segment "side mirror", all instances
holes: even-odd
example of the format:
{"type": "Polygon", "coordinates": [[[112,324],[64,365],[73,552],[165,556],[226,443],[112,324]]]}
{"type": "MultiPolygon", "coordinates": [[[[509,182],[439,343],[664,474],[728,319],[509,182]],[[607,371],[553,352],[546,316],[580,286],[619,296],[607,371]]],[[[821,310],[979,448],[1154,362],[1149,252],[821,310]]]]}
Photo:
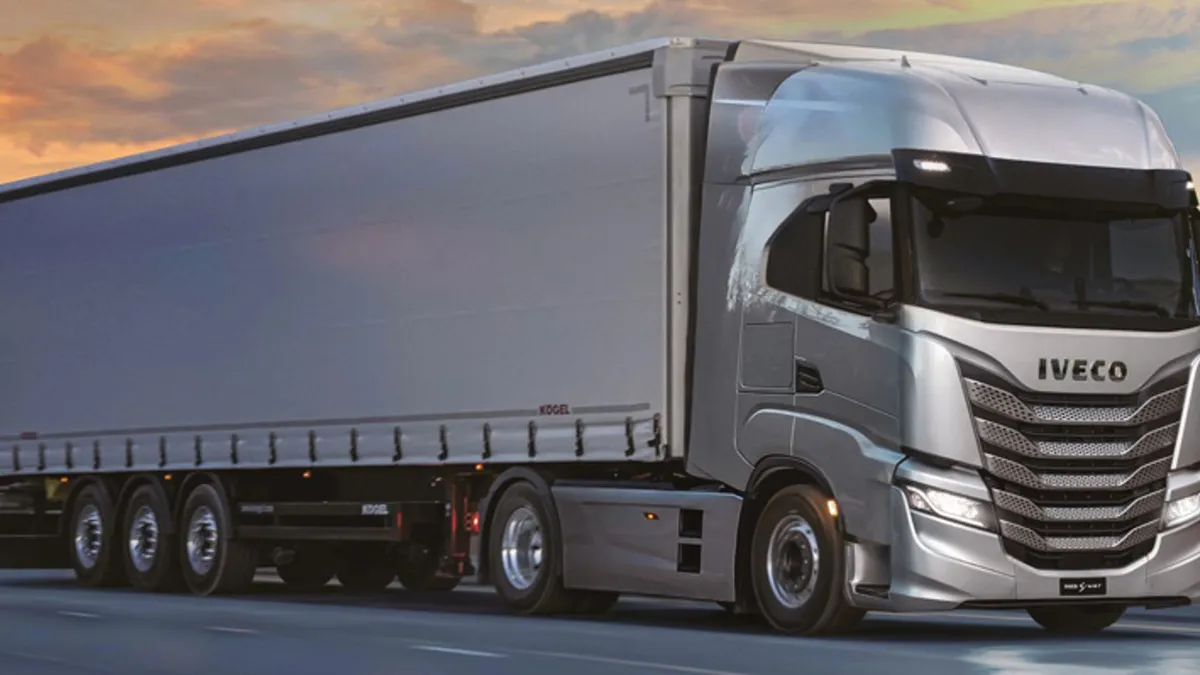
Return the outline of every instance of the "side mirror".
{"type": "Polygon", "coordinates": [[[834,201],[830,209],[825,243],[826,263],[830,290],[837,295],[854,300],[866,299],[870,293],[869,269],[866,263],[870,251],[869,226],[874,214],[866,198],[854,196],[834,201]]]}

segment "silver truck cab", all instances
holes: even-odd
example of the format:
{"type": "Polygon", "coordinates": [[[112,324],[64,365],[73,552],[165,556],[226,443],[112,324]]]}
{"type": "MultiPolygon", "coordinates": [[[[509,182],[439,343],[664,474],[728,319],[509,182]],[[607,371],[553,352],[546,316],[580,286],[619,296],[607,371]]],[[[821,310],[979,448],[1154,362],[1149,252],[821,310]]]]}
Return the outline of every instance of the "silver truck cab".
{"type": "MultiPolygon", "coordinates": [[[[817,480],[841,526],[845,603],[863,610],[921,611],[975,608],[1023,608],[1051,629],[1098,629],[1118,620],[1125,607],[1183,605],[1200,597],[1200,410],[1193,401],[1200,350],[1192,184],[1155,113],[1127,95],[1019,68],[935,55],[792,43],[747,43],[718,73],[714,87],[698,257],[701,269],[729,271],[699,279],[689,471],[754,491],[776,472],[797,470],[817,480]]],[[[811,523],[782,517],[747,560],[764,612],[779,628],[806,629],[818,620],[802,612],[823,553],[811,523]]]]}

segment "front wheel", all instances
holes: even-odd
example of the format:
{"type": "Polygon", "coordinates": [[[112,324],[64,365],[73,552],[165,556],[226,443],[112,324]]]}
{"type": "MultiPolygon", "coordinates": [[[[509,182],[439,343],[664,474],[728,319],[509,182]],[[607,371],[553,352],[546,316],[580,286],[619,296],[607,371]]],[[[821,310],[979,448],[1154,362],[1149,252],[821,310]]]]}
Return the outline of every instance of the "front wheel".
{"type": "Polygon", "coordinates": [[[1097,605],[1095,606],[1054,606],[1029,608],[1027,612],[1033,620],[1049,632],[1064,635],[1082,635],[1098,633],[1110,627],[1122,618],[1126,609],[1120,606],[1097,605]]]}
{"type": "Polygon", "coordinates": [[[841,539],[834,521],[825,510],[827,498],[813,487],[801,485],[785,488],[772,497],[761,513],[752,539],[751,562],[752,583],[761,614],[775,629],[792,634],[809,635],[850,630],[862,620],[865,612],[849,605],[841,589],[844,572],[844,557],[841,539]]]}

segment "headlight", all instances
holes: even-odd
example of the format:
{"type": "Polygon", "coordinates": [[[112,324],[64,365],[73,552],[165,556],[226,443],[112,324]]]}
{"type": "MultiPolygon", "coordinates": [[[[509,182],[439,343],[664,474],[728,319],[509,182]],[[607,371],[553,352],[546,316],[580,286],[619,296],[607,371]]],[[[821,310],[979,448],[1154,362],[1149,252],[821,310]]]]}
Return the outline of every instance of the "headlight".
{"type": "Polygon", "coordinates": [[[970,498],[926,487],[917,487],[910,484],[903,487],[910,507],[914,510],[984,530],[994,531],[995,527],[994,513],[990,504],[970,498]]]}
{"type": "Polygon", "coordinates": [[[1169,529],[1196,519],[1200,514],[1200,494],[1198,494],[1173,501],[1167,504],[1164,515],[1164,529],[1169,529]]]}

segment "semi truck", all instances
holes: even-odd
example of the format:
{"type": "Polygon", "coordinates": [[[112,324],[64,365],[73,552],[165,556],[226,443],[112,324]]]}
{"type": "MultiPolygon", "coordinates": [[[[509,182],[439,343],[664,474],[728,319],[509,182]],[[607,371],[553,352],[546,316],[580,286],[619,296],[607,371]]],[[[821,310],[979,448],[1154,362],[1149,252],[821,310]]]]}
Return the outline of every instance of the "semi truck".
{"type": "Polygon", "coordinates": [[[623,594],[709,601],[796,635],[850,632],[868,612],[1022,609],[1050,632],[1103,631],[1129,608],[1185,606],[1200,597],[1200,329],[1195,188],[1160,120],[1145,103],[1117,91],[1022,68],[951,56],[820,43],[669,37],[0,186],[0,551],[7,567],[68,566],[82,585],[210,594],[243,592],[264,567],[298,590],[332,583],[362,593],[390,586],[446,592],[473,575],[518,614],[601,614],[623,594]]]}

